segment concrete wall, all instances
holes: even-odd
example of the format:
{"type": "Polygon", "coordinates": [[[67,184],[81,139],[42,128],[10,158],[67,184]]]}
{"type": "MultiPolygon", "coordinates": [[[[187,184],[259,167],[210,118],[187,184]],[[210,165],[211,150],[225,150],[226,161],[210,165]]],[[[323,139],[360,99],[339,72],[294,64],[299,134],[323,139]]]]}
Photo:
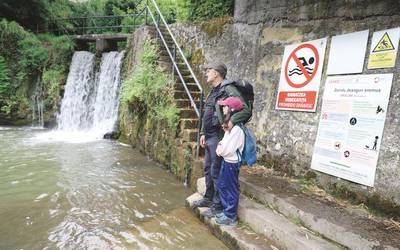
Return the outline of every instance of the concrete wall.
{"type": "Polygon", "coordinates": [[[370,205],[400,212],[400,127],[399,122],[400,114],[399,101],[400,89],[400,63],[398,58],[396,68],[381,70],[367,70],[365,62],[363,73],[394,73],[394,77],[376,175],[374,188],[369,188],[321,173],[310,170],[311,161],[318,125],[330,45],[331,36],[369,29],[370,34],[367,52],[369,50],[372,33],[379,30],[400,26],[400,6],[397,0],[380,1],[358,0],[325,1],[307,0],[280,1],[254,0],[245,1],[237,0],[235,4],[235,15],[233,19],[217,19],[209,22],[192,25],[174,25],[173,31],[185,49],[192,52],[192,63],[199,73],[204,64],[216,60],[225,62],[229,69],[228,78],[245,78],[254,82],[256,94],[254,115],[251,125],[254,129],[258,140],[258,149],[260,162],[291,175],[301,175],[316,176],[317,183],[325,189],[342,192],[370,205]],[[316,113],[281,111],[274,110],[284,47],[289,44],[322,38],[329,37],[316,113]]]}

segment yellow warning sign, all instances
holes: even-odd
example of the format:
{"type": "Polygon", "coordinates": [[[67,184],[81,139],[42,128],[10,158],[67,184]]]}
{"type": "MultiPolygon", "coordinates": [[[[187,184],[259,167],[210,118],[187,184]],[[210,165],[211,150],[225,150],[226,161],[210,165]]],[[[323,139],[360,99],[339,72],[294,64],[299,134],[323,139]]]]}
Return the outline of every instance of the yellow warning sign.
{"type": "Polygon", "coordinates": [[[397,54],[397,50],[399,41],[400,33],[400,28],[393,28],[395,29],[381,30],[383,31],[374,32],[372,40],[370,53],[368,61],[368,69],[388,68],[396,66],[395,65],[397,54]]]}
{"type": "Polygon", "coordinates": [[[378,43],[373,50],[373,52],[379,52],[391,50],[395,50],[395,48],[387,32],[385,32],[385,33],[379,41],[378,43]]]}

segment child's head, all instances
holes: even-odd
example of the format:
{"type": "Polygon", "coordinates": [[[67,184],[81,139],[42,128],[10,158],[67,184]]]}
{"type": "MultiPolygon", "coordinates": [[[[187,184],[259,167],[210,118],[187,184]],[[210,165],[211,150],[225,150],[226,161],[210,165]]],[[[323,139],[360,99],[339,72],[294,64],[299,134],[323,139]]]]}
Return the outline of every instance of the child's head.
{"type": "Polygon", "coordinates": [[[223,100],[217,101],[218,105],[222,106],[223,109],[224,121],[223,127],[225,128],[230,120],[231,114],[239,111],[243,109],[243,103],[240,98],[235,96],[231,96],[223,100]]]}
{"type": "Polygon", "coordinates": [[[225,107],[229,107],[230,112],[235,112],[239,111],[243,108],[243,104],[240,98],[235,96],[231,96],[223,100],[218,101],[218,105],[225,107]]]}

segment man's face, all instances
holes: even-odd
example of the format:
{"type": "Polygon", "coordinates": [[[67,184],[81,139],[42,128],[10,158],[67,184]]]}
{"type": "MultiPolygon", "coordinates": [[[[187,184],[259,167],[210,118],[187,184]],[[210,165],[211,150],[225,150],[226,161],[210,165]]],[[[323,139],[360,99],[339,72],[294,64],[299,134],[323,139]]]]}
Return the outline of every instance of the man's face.
{"type": "Polygon", "coordinates": [[[214,83],[217,78],[217,77],[219,73],[215,70],[210,68],[208,69],[207,69],[205,73],[206,77],[206,81],[209,85],[210,84],[214,83]]]}

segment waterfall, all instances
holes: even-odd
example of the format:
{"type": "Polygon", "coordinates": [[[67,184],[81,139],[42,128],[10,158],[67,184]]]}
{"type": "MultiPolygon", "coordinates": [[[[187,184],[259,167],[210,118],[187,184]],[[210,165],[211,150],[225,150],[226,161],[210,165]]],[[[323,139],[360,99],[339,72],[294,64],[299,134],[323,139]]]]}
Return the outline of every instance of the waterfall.
{"type": "Polygon", "coordinates": [[[118,117],[119,93],[121,80],[120,77],[121,66],[122,64],[123,52],[111,52],[103,54],[98,79],[97,78],[98,84],[97,93],[94,106],[93,119],[93,125],[92,129],[101,133],[111,132],[116,130],[117,115],[118,117]]]}
{"type": "Polygon", "coordinates": [[[71,63],[61,107],[60,113],[58,117],[58,130],[65,132],[83,132],[94,135],[98,138],[102,138],[105,133],[115,131],[116,127],[118,106],[119,104],[119,92],[121,79],[120,75],[123,55],[123,52],[115,52],[103,53],[101,62],[99,72],[95,73],[95,55],[89,52],[81,51],[74,53],[71,63]]]}
{"type": "Polygon", "coordinates": [[[74,132],[91,129],[92,121],[92,101],[95,90],[94,72],[95,60],[94,54],[84,51],[80,51],[74,53],[70,67],[63,99],[61,105],[60,114],[58,118],[58,128],[63,131],[74,132]]]}

